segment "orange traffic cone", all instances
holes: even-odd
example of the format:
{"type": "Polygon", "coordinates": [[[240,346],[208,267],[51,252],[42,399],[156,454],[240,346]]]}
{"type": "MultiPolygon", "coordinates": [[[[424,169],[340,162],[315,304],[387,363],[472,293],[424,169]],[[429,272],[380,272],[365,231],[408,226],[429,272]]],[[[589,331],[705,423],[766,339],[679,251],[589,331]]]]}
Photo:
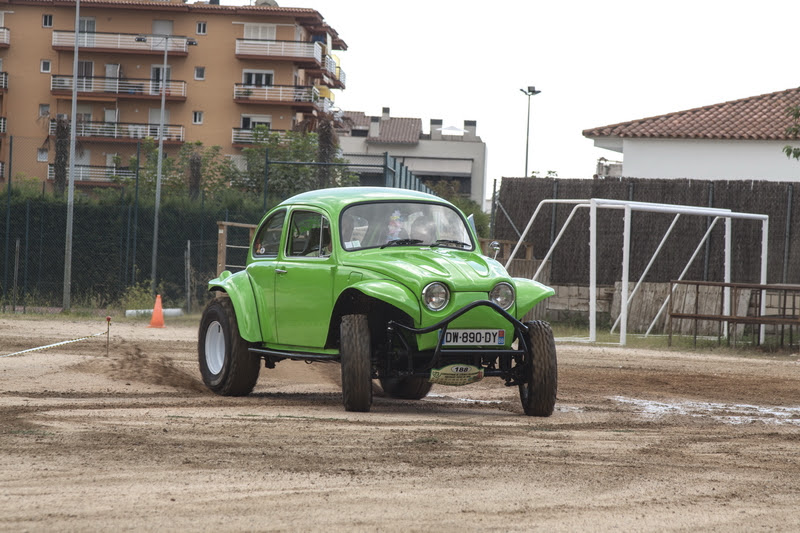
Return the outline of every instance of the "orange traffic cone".
{"type": "Polygon", "coordinates": [[[149,328],[161,328],[165,327],[163,315],[163,311],[162,307],[161,296],[157,294],[155,303],[149,328]]]}

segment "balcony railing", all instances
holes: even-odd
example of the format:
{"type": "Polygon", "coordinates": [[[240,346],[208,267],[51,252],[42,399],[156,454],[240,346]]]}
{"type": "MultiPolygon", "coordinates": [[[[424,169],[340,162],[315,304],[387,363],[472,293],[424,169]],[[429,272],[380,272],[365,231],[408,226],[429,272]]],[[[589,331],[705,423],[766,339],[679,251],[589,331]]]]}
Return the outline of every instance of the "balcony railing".
{"type": "MultiPolygon", "coordinates": [[[[75,181],[82,181],[109,182],[121,179],[134,179],[135,173],[128,168],[120,167],[113,167],[90,165],[75,165],[75,181]]],[[[54,180],[55,176],[55,164],[48,164],[48,180],[54,180]]]]}
{"type": "Polygon", "coordinates": [[[318,65],[322,64],[323,52],[322,46],[319,42],[291,41],[265,40],[251,39],[236,39],[235,54],[239,56],[270,57],[274,58],[301,59],[311,60],[318,65]]]}
{"type": "Polygon", "coordinates": [[[8,89],[8,73],[6,72],[0,72],[0,89],[8,89]]]}
{"type": "MultiPolygon", "coordinates": [[[[242,128],[233,128],[232,133],[232,144],[252,144],[256,142],[255,130],[242,128]]],[[[278,134],[281,138],[285,137],[286,131],[284,130],[276,130],[268,129],[268,135],[278,134]]],[[[263,141],[264,139],[258,139],[263,141]]]]}
{"type": "MultiPolygon", "coordinates": [[[[80,48],[94,49],[107,49],[134,52],[149,52],[160,51],[163,55],[165,38],[156,36],[150,36],[144,41],[140,42],[136,40],[141,34],[102,33],[96,32],[86,33],[80,32],[78,42],[80,48]]],[[[75,42],[75,31],[53,31],[52,38],[52,47],[57,48],[73,49],[75,42]]],[[[168,53],[188,53],[188,37],[171,36],[167,39],[168,53]]]]}
{"type": "MultiPolygon", "coordinates": [[[[186,98],[186,82],[181,80],[171,80],[164,82],[153,79],[149,79],[94,77],[79,77],[77,88],[79,92],[114,94],[122,96],[128,95],[133,96],[160,96],[162,87],[166,88],[166,97],[186,98]]],[[[73,84],[73,76],[59,75],[52,75],[51,80],[51,91],[71,91],[73,84]]]]}
{"type": "MultiPolygon", "coordinates": [[[[147,123],[134,123],[87,121],[81,121],[76,124],[76,137],[92,137],[113,140],[134,140],[149,137],[159,139],[159,124],[147,123]]],[[[184,138],[184,127],[180,125],[164,124],[164,141],[182,142],[184,138]]],[[[56,120],[50,120],[50,135],[54,135],[56,128],[56,120]]]]}
{"type": "Polygon", "coordinates": [[[0,134],[5,134],[7,131],[7,121],[6,117],[0,117],[0,134]]]}
{"type": "Polygon", "coordinates": [[[0,162],[0,176],[1,178],[5,178],[5,164],[4,162],[0,162]]]}
{"type": "Polygon", "coordinates": [[[249,101],[254,103],[275,102],[279,102],[295,104],[312,104],[318,101],[319,97],[319,92],[314,86],[298,86],[284,85],[262,86],[260,87],[238,83],[234,85],[234,99],[241,101],[249,101]]]}
{"type": "Polygon", "coordinates": [[[10,29],[5,27],[0,27],[0,45],[9,45],[10,43],[10,29]]]}

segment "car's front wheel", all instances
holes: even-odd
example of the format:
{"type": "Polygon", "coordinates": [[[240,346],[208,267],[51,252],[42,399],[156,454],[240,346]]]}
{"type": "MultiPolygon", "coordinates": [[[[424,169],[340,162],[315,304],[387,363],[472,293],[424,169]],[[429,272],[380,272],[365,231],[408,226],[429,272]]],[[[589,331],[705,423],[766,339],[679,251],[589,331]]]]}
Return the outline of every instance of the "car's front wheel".
{"type": "Polygon", "coordinates": [[[381,386],[386,394],[392,398],[416,400],[423,398],[430,392],[432,385],[426,377],[410,376],[401,378],[384,378],[380,379],[381,386]]]}
{"type": "Polygon", "coordinates": [[[556,400],[557,390],[557,359],[554,339],[552,331],[548,323],[543,321],[526,322],[529,329],[528,334],[529,351],[525,355],[523,366],[523,373],[525,382],[519,385],[520,397],[525,414],[529,416],[550,416],[553,412],[556,400]]]}
{"type": "Polygon", "coordinates": [[[248,353],[249,343],[242,338],[239,332],[234,308],[229,297],[222,296],[213,299],[207,306],[202,315],[199,332],[198,345],[199,364],[203,381],[208,388],[218,394],[228,396],[244,396],[252,392],[258,378],[260,366],[260,358],[248,353]]]}
{"type": "Polygon", "coordinates": [[[345,409],[349,411],[367,412],[371,409],[372,399],[371,357],[371,339],[367,315],[347,315],[342,317],[340,328],[340,352],[343,402],[345,409]]]}

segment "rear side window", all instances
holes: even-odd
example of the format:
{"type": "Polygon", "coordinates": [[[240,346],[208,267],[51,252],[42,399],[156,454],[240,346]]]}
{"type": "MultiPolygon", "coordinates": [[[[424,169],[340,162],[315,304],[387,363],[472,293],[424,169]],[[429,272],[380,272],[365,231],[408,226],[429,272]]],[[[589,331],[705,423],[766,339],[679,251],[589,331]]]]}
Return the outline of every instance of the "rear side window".
{"type": "Polygon", "coordinates": [[[277,258],[280,247],[280,242],[283,225],[285,217],[285,211],[281,211],[272,215],[262,226],[259,230],[253,244],[253,255],[257,257],[268,257],[277,258]]]}

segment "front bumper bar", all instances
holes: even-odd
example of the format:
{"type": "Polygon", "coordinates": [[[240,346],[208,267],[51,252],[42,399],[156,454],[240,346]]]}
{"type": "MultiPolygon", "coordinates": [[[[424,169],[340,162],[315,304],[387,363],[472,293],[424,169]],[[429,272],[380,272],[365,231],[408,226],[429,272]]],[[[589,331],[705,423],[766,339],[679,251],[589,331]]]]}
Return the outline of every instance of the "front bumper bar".
{"type": "MultiPolygon", "coordinates": [[[[397,336],[403,344],[408,356],[408,366],[405,372],[411,375],[422,375],[437,367],[442,366],[444,357],[450,360],[462,357],[473,359],[490,355],[494,359],[505,356],[508,361],[513,357],[523,356],[530,351],[528,340],[528,327],[493,302],[486,300],[480,300],[472,303],[462,308],[436,324],[422,328],[414,328],[391,320],[387,325],[387,331],[390,337],[397,336]],[[518,345],[518,349],[470,348],[444,348],[443,344],[450,323],[473,309],[483,306],[489,307],[501,315],[513,326],[518,345]],[[439,339],[430,360],[421,368],[414,368],[414,353],[404,335],[398,334],[399,330],[412,334],[426,334],[439,330],[439,339]]],[[[511,370],[510,365],[501,364],[500,369],[491,365],[484,368],[484,375],[504,377],[508,380],[511,370]]]]}

